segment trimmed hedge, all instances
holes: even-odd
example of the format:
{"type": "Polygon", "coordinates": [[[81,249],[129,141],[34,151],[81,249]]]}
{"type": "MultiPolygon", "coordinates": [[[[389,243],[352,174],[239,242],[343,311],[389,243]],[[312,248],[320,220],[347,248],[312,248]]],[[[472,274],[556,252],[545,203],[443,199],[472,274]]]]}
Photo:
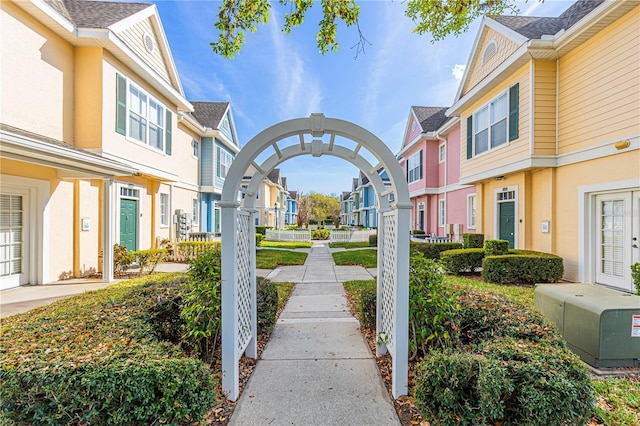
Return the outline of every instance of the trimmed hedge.
{"type": "Polygon", "coordinates": [[[168,250],[161,248],[159,249],[150,249],[135,251],[132,253],[135,257],[138,264],[140,268],[140,275],[144,275],[145,269],[146,269],[148,274],[152,274],[156,268],[157,264],[165,260],[168,255],[168,250]]]}
{"type": "Polygon", "coordinates": [[[365,288],[362,292],[360,298],[360,302],[358,308],[359,313],[359,317],[363,326],[367,327],[374,330],[376,329],[376,321],[377,315],[376,311],[377,307],[376,303],[377,297],[377,291],[376,286],[372,288],[365,288]]]}
{"type": "Polygon", "coordinates": [[[449,242],[439,243],[417,242],[412,241],[410,244],[410,248],[411,252],[419,252],[423,254],[425,258],[429,259],[436,260],[440,259],[440,254],[445,251],[457,249],[462,249],[462,243],[447,243],[449,242]]]}
{"type": "Polygon", "coordinates": [[[177,243],[175,253],[177,256],[184,257],[188,259],[193,259],[204,252],[213,248],[220,248],[221,242],[217,241],[184,241],[177,243]]]}
{"type": "Polygon", "coordinates": [[[369,246],[372,247],[377,247],[377,245],[378,235],[376,234],[369,236],[369,246]]]}
{"type": "Polygon", "coordinates": [[[464,248],[484,248],[484,234],[464,233],[463,236],[463,244],[464,248]]]}
{"type": "Polygon", "coordinates": [[[482,267],[482,263],[485,256],[485,251],[481,248],[470,248],[468,249],[462,249],[450,250],[440,253],[440,260],[444,268],[449,272],[457,275],[461,273],[469,272],[473,273],[478,268],[482,267]]]}
{"type": "Polygon", "coordinates": [[[488,240],[484,242],[484,249],[487,257],[488,256],[507,255],[509,252],[509,242],[506,240],[488,240]]]}
{"type": "Polygon", "coordinates": [[[416,229],[411,232],[414,235],[424,235],[425,233],[425,231],[420,229],[416,229]]]}
{"type": "Polygon", "coordinates": [[[311,231],[311,239],[314,240],[328,240],[330,237],[330,230],[326,229],[316,229],[311,231]]]}
{"type": "Polygon", "coordinates": [[[176,298],[183,280],[179,274],[161,274],[123,282],[95,292],[86,293],[3,320],[0,337],[0,410],[5,420],[35,424],[138,424],[194,422],[202,419],[216,401],[216,384],[207,364],[189,356],[177,345],[159,340],[152,308],[176,298]]]}
{"type": "Polygon", "coordinates": [[[256,248],[261,246],[261,244],[264,239],[264,235],[259,233],[257,233],[255,234],[256,242],[256,248]]]}
{"type": "Polygon", "coordinates": [[[276,318],[278,309],[278,292],[275,283],[263,277],[256,277],[256,298],[257,320],[257,333],[267,333],[271,331],[276,322],[276,318]]]}
{"type": "Polygon", "coordinates": [[[273,229],[273,227],[271,226],[256,226],[255,228],[255,232],[264,235],[262,236],[266,235],[266,230],[269,229],[273,229]]]}
{"type": "Polygon", "coordinates": [[[526,283],[555,282],[561,278],[564,272],[563,261],[561,257],[551,254],[539,252],[525,252],[529,254],[512,254],[496,256],[486,256],[482,263],[482,278],[486,281],[502,284],[507,283],[526,283]]]}

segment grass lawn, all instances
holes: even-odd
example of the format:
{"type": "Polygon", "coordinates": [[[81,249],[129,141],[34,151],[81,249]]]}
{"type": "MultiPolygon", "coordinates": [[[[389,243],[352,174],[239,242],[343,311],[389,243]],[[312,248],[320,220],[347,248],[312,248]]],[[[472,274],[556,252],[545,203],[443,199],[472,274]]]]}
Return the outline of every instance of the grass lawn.
{"type": "Polygon", "coordinates": [[[294,282],[274,282],[277,288],[278,294],[278,311],[279,313],[286,303],[292,291],[295,284],[294,282]]]}
{"type": "Polygon", "coordinates": [[[378,254],[377,250],[371,249],[362,249],[360,250],[353,250],[331,253],[336,264],[337,265],[361,265],[366,268],[372,268],[377,266],[377,256],[378,254]]]}
{"type": "Polygon", "coordinates": [[[369,247],[369,243],[365,241],[363,242],[350,242],[330,243],[329,246],[331,248],[343,248],[347,249],[360,248],[367,248],[369,247]]]}
{"type": "Polygon", "coordinates": [[[268,241],[264,240],[260,243],[260,247],[279,248],[287,248],[291,249],[298,248],[311,248],[313,243],[307,242],[299,242],[277,241],[268,241]]]}
{"type": "Polygon", "coordinates": [[[256,268],[263,269],[273,269],[280,265],[303,265],[307,257],[308,253],[285,250],[274,250],[270,249],[266,250],[262,250],[258,249],[256,252],[256,268]]]}
{"type": "MultiPolygon", "coordinates": [[[[640,425],[640,378],[611,378],[607,379],[594,379],[593,383],[596,390],[596,396],[597,400],[594,415],[602,424],[614,426],[622,425],[629,426],[635,426],[640,425]]],[[[476,290],[500,295],[512,301],[526,306],[533,309],[534,301],[534,288],[532,287],[493,284],[462,277],[447,275],[444,280],[450,285],[460,290],[476,290]]],[[[376,284],[375,279],[365,281],[349,281],[344,283],[345,289],[357,309],[363,289],[367,287],[375,288],[376,284]]]]}

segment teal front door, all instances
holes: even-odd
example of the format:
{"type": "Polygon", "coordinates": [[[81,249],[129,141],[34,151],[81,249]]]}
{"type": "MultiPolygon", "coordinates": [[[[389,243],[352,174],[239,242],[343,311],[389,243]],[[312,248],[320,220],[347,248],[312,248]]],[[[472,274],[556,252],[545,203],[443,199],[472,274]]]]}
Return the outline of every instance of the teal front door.
{"type": "Polygon", "coordinates": [[[128,251],[133,251],[137,250],[137,200],[121,199],[120,202],[120,244],[126,247],[128,251]]]}
{"type": "Polygon", "coordinates": [[[509,248],[514,248],[515,216],[515,201],[510,201],[508,202],[502,202],[498,204],[499,208],[499,239],[509,241],[509,248]]]}

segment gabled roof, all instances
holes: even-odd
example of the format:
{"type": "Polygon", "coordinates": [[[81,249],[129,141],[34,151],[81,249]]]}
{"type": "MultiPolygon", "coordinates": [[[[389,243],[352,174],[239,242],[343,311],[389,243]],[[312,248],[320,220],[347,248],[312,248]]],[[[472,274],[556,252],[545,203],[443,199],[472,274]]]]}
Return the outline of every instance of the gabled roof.
{"type": "Polygon", "coordinates": [[[498,16],[493,19],[497,22],[529,39],[539,39],[544,35],[555,35],[561,30],[567,30],[599,5],[605,0],[578,0],[569,8],[558,17],[507,16],[498,16]]]}
{"type": "Polygon", "coordinates": [[[112,25],[129,17],[142,10],[154,6],[149,3],[135,3],[78,0],[44,0],[77,27],[86,28],[107,28],[112,25]]]}
{"type": "Polygon", "coordinates": [[[282,177],[281,180],[281,184],[284,190],[286,191],[287,189],[286,177],[282,177]]]}
{"type": "Polygon", "coordinates": [[[201,125],[213,129],[219,129],[219,126],[229,106],[229,102],[191,102],[195,110],[191,113],[201,125]]]}
{"type": "Polygon", "coordinates": [[[423,133],[436,131],[450,118],[445,115],[447,107],[428,107],[412,106],[411,108],[421,126],[423,133]]]}
{"type": "Polygon", "coordinates": [[[292,199],[296,200],[298,196],[297,191],[289,191],[289,197],[292,199]]]}
{"type": "Polygon", "coordinates": [[[342,193],[342,200],[346,200],[346,199],[350,198],[351,194],[351,192],[347,191],[343,192],[342,193]]]}
{"type": "Polygon", "coordinates": [[[353,178],[352,181],[352,192],[356,190],[359,184],[359,182],[358,178],[353,178]]]}
{"type": "Polygon", "coordinates": [[[267,176],[267,178],[272,182],[276,184],[280,184],[280,169],[278,168],[274,168],[267,176]]]}

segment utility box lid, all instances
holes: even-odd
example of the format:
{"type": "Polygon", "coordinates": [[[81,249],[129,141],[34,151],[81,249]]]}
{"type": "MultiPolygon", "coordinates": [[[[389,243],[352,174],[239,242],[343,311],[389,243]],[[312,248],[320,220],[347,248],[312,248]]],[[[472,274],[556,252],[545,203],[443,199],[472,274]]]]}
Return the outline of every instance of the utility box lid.
{"type": "Polygon", "coordinates": [[[640,297],[600,286],[585,284],[551,284],[547,285],[538,285],[535,290],[535,308],[552,320],[567,342],[568,346],[586,362],[597,367],[619,367],[640,365],[640,297]]]}

